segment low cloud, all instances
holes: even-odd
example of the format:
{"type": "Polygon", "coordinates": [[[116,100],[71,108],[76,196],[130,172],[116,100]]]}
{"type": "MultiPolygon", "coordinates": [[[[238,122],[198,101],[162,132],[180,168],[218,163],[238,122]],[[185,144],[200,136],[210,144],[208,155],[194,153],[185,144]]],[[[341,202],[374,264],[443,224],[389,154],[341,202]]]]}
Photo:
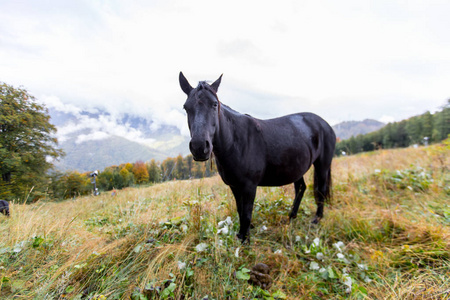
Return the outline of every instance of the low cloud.
{"type": "Polygon", "coordinates": [[[110,135],[107,133],[101,131],[97,131],[89,134],[82,134],[78,136],[75,142],[77,144],[79,144],[87,141],[96,140],[102,140],[108,138],[110,135]]]}
{"type": "Polygon", "coordinates": [[[395,120],[396,119],[392,116],[387,115],[383,115],[380,119],[379,117],[379,121],[385,123],[385,124],[394,122],[395,120]]]}
{"type": "MultiPolygon", "coordinates": [[[[76,120],[71,120],[63,125],[58,126],[57,137],[61,143],[77,135],[76,142],[77,144],[92,140],[100,140],[112,136],[118,136],[151,147],[155,140],[147,137],[145,133],[138,128],[134,128],[127,122],[123,123],[120,115],[111,114],[107,111],[101,112],[97,109],[93,109],[87,110],[92,115],[86,114],[86,110],[82,109],[71,104],[64,104],[58,97],[46,97],[42,101],[47,107],[57,111],[72,114],[76,120]]],[[[169,116],[174,114],[172,112],[169,116]]]]}
{"type": "Polygon", "coordinates": [[[43,96],[41,100],[36,100],[47,107],[47,108],[51,108],[56,110],[60,112],[74,114],[72,115],[78,116],[82,110],[78,107],[72,104],[68,103],[63,103],[58,97],[54,96],[43,96]]]}

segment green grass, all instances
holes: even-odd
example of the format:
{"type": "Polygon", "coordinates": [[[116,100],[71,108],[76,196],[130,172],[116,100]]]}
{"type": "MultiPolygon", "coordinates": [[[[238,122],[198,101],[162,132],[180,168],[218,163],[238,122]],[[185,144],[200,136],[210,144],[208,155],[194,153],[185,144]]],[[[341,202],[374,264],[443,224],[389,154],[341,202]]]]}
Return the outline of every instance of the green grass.
{"type": "Polygon", "coordinates": [[[293,186],[259,188],[253,216],[250,244],[243,245],[235,238],[238,228],[238,219],[231,190],[217,177],[201,180],[170,182],[149,187],[120,190],[116,197],[106,192],[96,197],[84,197],[62,202],[41,202],[30,205],[11,204],[12,218],[0,217],[0,299],[206,299],[318,299],[450,299],[450,202],[448,145],[436,145],[427,148],[380,151],[335,159],[333,166],[334,198],[332,205],[326,207],[325,216],[320,225],[312,226],[310,222],[316,210],[311,190],[312,176],[307,173],[308,188],[296,219],[289,224],[288,217],[294,194],[293,186]],[[273,282],[268,290],[248,283],[251,268],[258,263],[268,264],[273,282]]]}

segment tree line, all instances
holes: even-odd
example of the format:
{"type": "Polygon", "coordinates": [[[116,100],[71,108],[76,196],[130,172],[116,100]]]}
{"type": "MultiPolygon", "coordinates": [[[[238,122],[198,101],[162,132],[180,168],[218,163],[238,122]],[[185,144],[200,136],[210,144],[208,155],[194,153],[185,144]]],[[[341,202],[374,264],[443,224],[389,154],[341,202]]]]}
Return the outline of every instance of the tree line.
{"type": "Polygon", "coordinates": [[[415,144],[420,145],[439,142],[447,138],[450,133],[450,99],[441,111],[432,114],[429,112],[398,122],[390,123],[378,130],[367,134],[361,135],[337,142],[335,155],[350,154],[355,154],[361,152],[392,148],[407,147],[415,144]]]}
{"type": "MultiPolygon", "coordinates": [[[[138,161],[134,163],[125,163],[118,166],[111,166],[106,168],[95,177],[97,187],[101,192],[117,190],[132,186],[146,185],[174,180],[179,180],[209,177],[217,173],[217,171],[214,163],[194,161],[192,155],[184,156],[180,155],[174,158],[169,157],[162,162],[158,162],[153,159],[148,162],[138,161]]],[[[68,172],[54,172],[50,177],[47,193],[48,197],[54,199],[62,199],[91,194],[93,191],[93,177],[91,172],[80,173],[76,171],[68,172]]]]}

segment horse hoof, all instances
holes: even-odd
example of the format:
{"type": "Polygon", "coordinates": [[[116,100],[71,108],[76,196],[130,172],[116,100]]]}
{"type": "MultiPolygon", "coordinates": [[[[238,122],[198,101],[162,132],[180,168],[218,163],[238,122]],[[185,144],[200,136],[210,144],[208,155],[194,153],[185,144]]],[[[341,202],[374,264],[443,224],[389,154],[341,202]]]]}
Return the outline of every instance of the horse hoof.
{"type": "Polygon", "coordinates": [[[241,243],[242,245],[247,244],[249,244],[249,240],[250,240],[248,236],[243,235],[239,233],[236,236],[241,243]]]}
{"type": "Polygon", "coordinates": [[[321,219],[322,218],[320,218],[316,216],[312,221],[311,223],[315,225],[319,224],[319,223],[321,219]]]}

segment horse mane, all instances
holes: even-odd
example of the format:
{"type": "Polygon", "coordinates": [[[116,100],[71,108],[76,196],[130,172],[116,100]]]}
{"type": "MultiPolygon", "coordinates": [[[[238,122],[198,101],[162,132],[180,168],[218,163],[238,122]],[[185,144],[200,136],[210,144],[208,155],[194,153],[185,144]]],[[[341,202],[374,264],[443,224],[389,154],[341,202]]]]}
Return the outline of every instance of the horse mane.
{"type": "Polygon", "coordinates": [[[209,84],[205,81],[200,81],[196,89],[197,89],[197,93],[198,92],[203,89],[210,91],[218,100],[218,97],[216,91],[213,90],[209,84]]]}
{"type": "Polygon", "coordinates": [[[231,112],[236,115],[243,115],[230,107],[224,104],[220,101],[218,96],[216,92],[211,88],[210,84],[206,81],[200,81],[197,86],[196,89],[197,90],[195,94],[198,100],[198,92],[202,90],[203,89],[207,90],[213,94],[215,96],[219,103],[219,112],[221,107],[225,107],[229,112],[231,112]]]}

